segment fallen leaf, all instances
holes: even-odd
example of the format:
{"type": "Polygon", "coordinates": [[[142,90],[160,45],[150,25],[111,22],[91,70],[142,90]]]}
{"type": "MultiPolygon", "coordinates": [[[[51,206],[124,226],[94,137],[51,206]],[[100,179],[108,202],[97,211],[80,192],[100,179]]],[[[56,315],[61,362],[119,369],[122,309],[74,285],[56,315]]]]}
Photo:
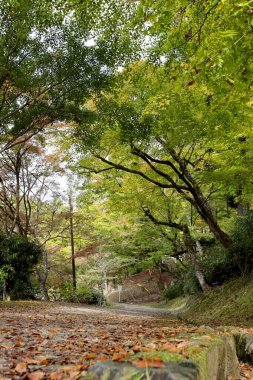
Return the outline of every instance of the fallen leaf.
{"type": "Polygon", "coordinates": [[[21,347],[25,345],[25,343],[19,341],[15,343],[14,347],[21,347]]]}
{"type": "Polygon", "coordinates": [[[43,378],[45,375],[45,373],[41,371],[37,371],[32,373],[27,374],[26,378],[29,380],[39,380],[43,379],[43,378]]]}
{"type": "Polygon", "coordinates": [[[50,380],[60,380],[62,379],[64,374],[63,373],[62,371],[57,371],[59,372],[54,372],[50,374],[50,380]]]}
{"type": "Polygon", "coordinates": [[[47,357],[40,357],[38,360],[38,362],[42,365],[48,365],[49,361],[47,357]]]}
{"type": "Polygon", "coordinates": [[[68,380],[76,380],[80,378],[81,374],[81,372],[79,371],[72,371],[70,372],[69,372],[68,376],[68,380]]]}
{"type": "Polygon", "coordinates": [[[93,353],[90,353],[86,355],[86,359],[95,359],[97,355],[93,353]]]}
{"type": "Polygon", "coordinates": [[[124,359],[126,356],[126,354],[122,353],[115,353],[114,355],[113,353],[112,360],[114,361],[118,361],[124,359]]]}
{"type": "Polygon", "coordinates": [[[25,362],[21,362],[17,364],[15,368],[15,371],[19,373],[21,375],[25,373],[26,373],[27,369],[27,364],[25,362]]]}

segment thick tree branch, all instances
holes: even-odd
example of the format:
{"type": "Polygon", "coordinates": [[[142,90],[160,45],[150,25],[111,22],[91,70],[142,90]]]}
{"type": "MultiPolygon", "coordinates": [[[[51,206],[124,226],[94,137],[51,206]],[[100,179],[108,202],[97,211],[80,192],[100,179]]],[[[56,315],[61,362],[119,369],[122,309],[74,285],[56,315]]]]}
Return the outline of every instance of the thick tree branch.
{"type": "Polygon", "coordinates": [[[162,183],[151,178],[146,175],[142,172],[137,170],[131,169],[127,167],[120,164],[117,164],[108,160],[101,156],[97,155],[95,155],[96,158],[109,165],[113,168],[127,172],[134,174],[135,174],[158,186],[158,187],[172,189],[175,187],[173,185],[169,184],[162,183]]]}

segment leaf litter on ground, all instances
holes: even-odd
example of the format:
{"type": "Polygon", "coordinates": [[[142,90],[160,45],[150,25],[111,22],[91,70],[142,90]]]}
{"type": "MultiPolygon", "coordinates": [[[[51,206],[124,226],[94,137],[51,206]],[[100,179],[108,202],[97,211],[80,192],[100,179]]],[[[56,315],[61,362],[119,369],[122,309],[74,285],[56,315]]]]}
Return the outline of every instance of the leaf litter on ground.
{"type": "MultiPolygon", "coordinates": [[[[110,360],[131,363],[138,367],[165,368],[164,362],[172,360],[186,360],[189,356],[187,348],[190,344],[189,339],[196,336],[208,341],[210,337],[204,327],[189,326],[175,318],[160,316],[125,313],[119,310],[91,307],[75,307],[71,305],[63,306],[56,304],[46,304],[32,303],[24,304],[14,303],[9,308],[5,306],[0,313],[0,356],[0,379],[25,380],[75,380],[83,377],[90,366],[101,360],[110,360]]],[[[240,370],[244,379],[249,379],[248,374],[253,374],[252,367],[242,364],[240,370]]]]}

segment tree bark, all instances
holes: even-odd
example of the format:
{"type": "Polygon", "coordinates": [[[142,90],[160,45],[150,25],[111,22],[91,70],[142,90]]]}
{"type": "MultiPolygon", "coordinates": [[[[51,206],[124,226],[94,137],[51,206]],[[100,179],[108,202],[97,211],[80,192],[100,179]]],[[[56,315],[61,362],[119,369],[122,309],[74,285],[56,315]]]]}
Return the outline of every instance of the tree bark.
{"type": "Polygon", "coordinates": [[[44,245],[43,247],[42,245],[43,257],[43,263],[39,268],[38,266],[35,270],[38,280],[42,297],[44,301],[49,301],[48,289],[47,288],[46,283],[48,275],[49,268],[48,267],[48,259],[47,252],[44,245]]]}
{"type": "Polygon", "coordinates": [[[182,231],[183,229],[184,236],[184,240],[187,251],[189,255],[190,261],[194,269],[194,272],[197,279],[203,292],[204,292],[210,289],[209,285],[207,284],[202,271],[197,261],[196,257],[196,253],[197,253],[195,241],[191,237],[189,229],[187,225],[184,225],[182,231]]]}
{"type": "Polygon", "coordinates": [[[9,301],[11,300],[9,291],[8,291],[6,286],[6,282],[4,280],[3,289],[3,301],[9,301]]]}
{"type": "Polygon", "coordinates": [[[191,263],[194,269],[194,272],[197,279],[203,292],[207,291],[210,287],[209,286],[206,282],[204,276],[204,275],[197,261],[196,257],[197,249],[195,241],[192,239],[189,228],[186,224],[176,223],[177,222],[172,222],[170,218],[170,212],[168,212],[168,221],[160,221],[155,218],[150,212],[148,209],[143,209],[144,212],[146,216],[148,216],[150,220],[152,220],[154,224],[167,226],[173,228],[177,229],[183,232],[185,248],[186,248],[186,253],[188,253],[190,260],[191,263]]]}
{"type": "Polygon", "coordinates": [[[69,202],[70,220],[70,231],[71,249],[71,253],[72,271],[72,276],[73,290],[76,291],[76,276],[75,259],[75,255],[74,240],[74,236],[73,217],[73,208],[72,199],[72,195],[73,194],[69,193],[69,202]]]}

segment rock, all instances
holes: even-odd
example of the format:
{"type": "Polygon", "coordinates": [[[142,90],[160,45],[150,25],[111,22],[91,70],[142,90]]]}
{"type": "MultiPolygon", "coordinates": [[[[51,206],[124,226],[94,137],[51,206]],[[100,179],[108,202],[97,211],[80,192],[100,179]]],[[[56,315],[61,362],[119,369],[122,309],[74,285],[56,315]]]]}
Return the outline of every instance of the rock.
{"type": "Polygon", "coordinates": [[[236,353],[236,349],[234,339],[232,336],[224,336],[220,335],[210,337],[210,340],[203,340],[204,337],[200,337],[194,340],[196,346],[194,354],[190,355],[191,360],[195,363],[198,369],[199,373],[198,380],[225,380],[230,377],[233,378],[239,378],[239,364],[238,359],[236,353]]]}
{"type": "Polygon", "coordinates": [[[234,336],[236,344],[237,355],[239,359],[245,361],[251,361],[249,362],[253,363],[253,336],[251,335],[239,332],[235,334],[234,335],[234,336]]]}
{"type": "Polygon", "coordinates": [[[167,363],[165,368],[162,369],[146,367],[148,368],[138,368],[134,366],[127,363],[123,363],[108,361],[104,361],[96,364],[88,370],[88,376],[92,376],[91,379],[94,380],[123,380],[139,379],[146,380],[144,379],[157,380],[197,380],[197,369],[195,365],[190,362],[174,363],[167,363]]]}

